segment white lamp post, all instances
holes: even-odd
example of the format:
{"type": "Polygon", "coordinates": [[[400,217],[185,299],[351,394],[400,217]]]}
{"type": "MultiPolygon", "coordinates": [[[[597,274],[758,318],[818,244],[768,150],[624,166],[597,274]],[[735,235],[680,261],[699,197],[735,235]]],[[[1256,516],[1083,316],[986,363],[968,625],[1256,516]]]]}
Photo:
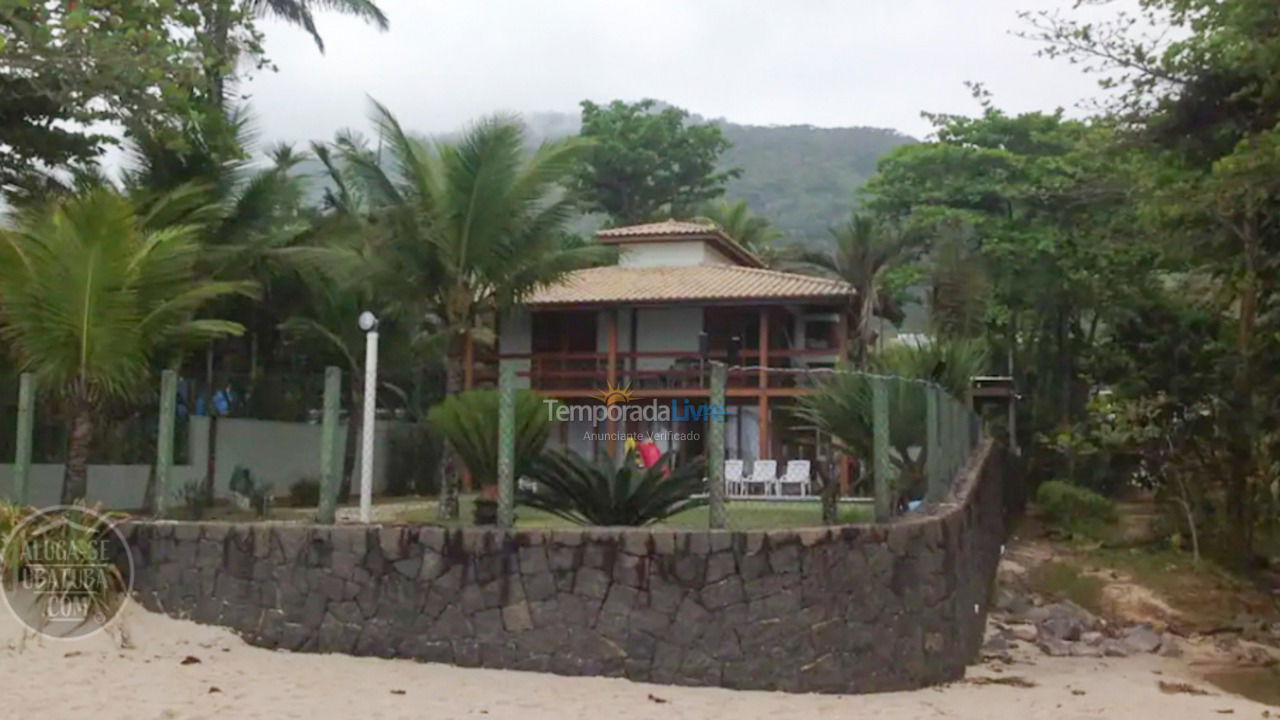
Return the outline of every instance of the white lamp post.
{"type": "Polygon", "coordinates": [[[360,521],[367,524],[371,522],[372,484],[377,377],[378,351],[378,319],[372,312],[366,311],[359,316],[359,327],[366,332],[366,347],[361,454],[360,521]]]}

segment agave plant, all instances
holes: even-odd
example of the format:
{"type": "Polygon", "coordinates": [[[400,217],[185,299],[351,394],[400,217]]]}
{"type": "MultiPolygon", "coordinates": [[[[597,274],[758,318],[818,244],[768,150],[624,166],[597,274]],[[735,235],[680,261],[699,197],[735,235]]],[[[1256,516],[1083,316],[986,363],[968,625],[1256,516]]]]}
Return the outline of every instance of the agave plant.
{"type": "Polygon", "coordinates": [[[633,452],[628,452],[618,464],[609,459],[593,462],[573,452],[549,451],[540,456],[527,474],[534,483],[519,490],[517,502],[582,525],[615,526],[645,526],[707,503],[703,461],[699,460],[674,470],[670,468],[671,454],[665,455],[647,469],[639,469],[633,452]]]}
{"type": "MultiPolygon", "coordinates": [[[[430,424],[444,435],[449,445],[466,466],[475,482],[481,487],[493,485],[497,483],[498,434],[500,397],[497,390],[474,390],[450,397],[431,409],[427,416],[430,424]]],[[[542,397],[531,391],[517,391],[515,406],[515,473],[517,477],[527,474],[535,460],[542,451],[550,432],[550,418],[542,397]]]]}

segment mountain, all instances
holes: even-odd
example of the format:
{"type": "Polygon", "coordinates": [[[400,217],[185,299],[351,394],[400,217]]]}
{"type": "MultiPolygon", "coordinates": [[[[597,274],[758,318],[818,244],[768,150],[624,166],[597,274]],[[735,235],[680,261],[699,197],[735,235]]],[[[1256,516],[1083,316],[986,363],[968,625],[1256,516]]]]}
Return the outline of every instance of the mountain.
{"type": "MultiPolygon", "coordinates": [[[[780,126],[757,126],[714,120],[733,144],[723,157],[723,167],[742,167],[743,175],[727,185],[726,196],[730,201],[745,200],[755,213],[769,218],[792,239],[809,244],[827,242],[829,228],[847,218],[856,204],[855,191],[874,173],[878,159],[897,146],[917,141],[894,130],[866,127],[822,128],[804,125],[780,126]]],[[[552,113],[527,114],[524,119],[535,141],[572,135],[579,130],[579,117],[571,113],[552,113]]]]}

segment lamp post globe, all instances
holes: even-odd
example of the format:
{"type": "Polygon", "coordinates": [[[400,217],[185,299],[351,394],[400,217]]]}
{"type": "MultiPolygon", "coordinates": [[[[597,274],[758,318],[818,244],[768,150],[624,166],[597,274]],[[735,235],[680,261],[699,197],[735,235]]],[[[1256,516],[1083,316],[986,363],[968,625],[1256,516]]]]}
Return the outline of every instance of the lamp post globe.
{"type": "Polygon", "coordinates": [[[378,324],[378,319],[371,311],[363,311],[358,318],[358,323],[361,330],[369,332],[377,328],[378,324]]]}

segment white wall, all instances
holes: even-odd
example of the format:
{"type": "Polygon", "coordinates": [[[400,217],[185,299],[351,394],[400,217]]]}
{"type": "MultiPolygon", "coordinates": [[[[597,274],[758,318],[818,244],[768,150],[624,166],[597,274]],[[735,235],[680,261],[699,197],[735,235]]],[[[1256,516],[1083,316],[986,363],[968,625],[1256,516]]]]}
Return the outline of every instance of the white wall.
{"type": "MultiPolygon", "coordinates": [[[[701,306],[688,306],[680,308],[642,308],[637,311],[636,351],[663,351],[668,350],[684,353],[696,354],[699,349],[699,335],[703,328],[703,310],[701,306]]],[[[640,358],[637,365],[639,370],[662,370],[671,367],[673,358],[640,358]]]]}
{"type": "MultiPolygon", "coordinates": [[[[215,479],[215,496],[229,497],[229,480],[237,465],[248,468],[256,480],[269,482],[277,495],[285,494],[296,480],[319,477],[321,429],[319,424],[279,422],[237,418],[219,418],[217,425],[215,479]]],[[[150,470],[150,465],[93,465],[89,467],[88,501],[112,509],[136,509],[141,507],[150,470]]],[[[193,480],[203,479],[207,465],[207,418],[191,418],[189,425],[190,464],[175,467],[175,485],[179,487],[193,480]]],[[[59,499],[64,471],[62,464],[35,464],[31,474],[31,503],[38,506],[57,504],[59,499]]],[[[395,422],[379,420],[375,427],[374,491],[379,492],[386,487],[386,470],[391,431],[395,422]]],[[[14,494],[12,464],[0,464],[0,497],[12,498],[14,494]]],[[[340,427],[339,458],[345,448],[346,424],[340,427]]],[[[353,482],[352,494],[358,493],[358,482],[353,482]]]]}
{"type": "Polygon", "coordinates": [[[706,244],[698,239],[690,241],[639,243],[620,245],[619,265],[625,267],[687,266],[703,264],[707,258],[706,244]]]}

